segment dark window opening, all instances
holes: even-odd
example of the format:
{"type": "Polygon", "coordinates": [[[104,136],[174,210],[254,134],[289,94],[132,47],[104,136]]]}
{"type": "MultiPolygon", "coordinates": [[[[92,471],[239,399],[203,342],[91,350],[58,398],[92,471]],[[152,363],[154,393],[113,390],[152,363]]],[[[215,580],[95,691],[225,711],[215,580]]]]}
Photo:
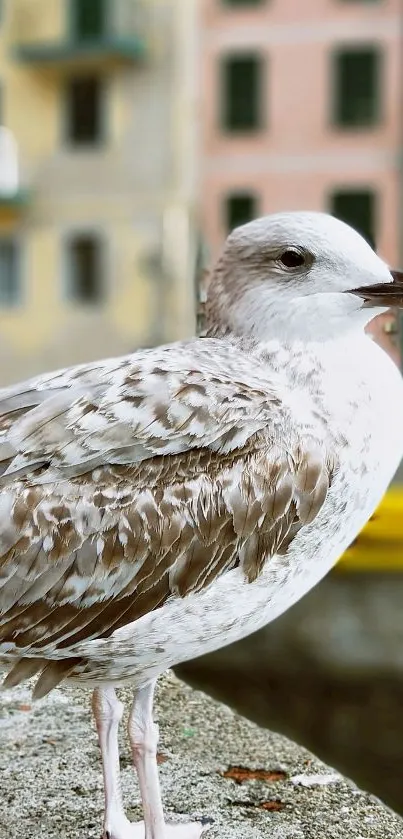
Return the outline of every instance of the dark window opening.
{"type": "Polygon", "coordinates": [[[101,250],[98,238],[89,234],[80,234],[71,239],[68,246],[68,297],[76,302],[84,304],[98,303],[103,295],[101,271],[101,250]]]}
{"type": "Polygon", "coordinates": [[[81,41],[93,41],[105,35],[107,31],[107,5],[106,0],[72,0],[72,28],[74,39],[81,41]]]}
{"type": "Polygon", "coordinates": [[[374,249],[376,245],[376,195],[371,189],[360,189],[358,190],[343,190],[335,191],[332,196],[330,210],[334,216],[346,222],[360,233],[370,244],[374,249]]]}
{"type": "Polygon", "coordinates": [[[335,123],[341,126],[370,126],[376,124],[380,117],[380,89],[381,55],[377,47],[357,47],[357,48],[340,50],[335,56],[335,85],[334,118],[335,123]]]}
{"type": "Polygon", "coordinates": [[[73,78],[68,82],[67,93],[67,136],[70,143],[75,144],[93,144],[100,141],[102,134],[102,116],[101,111],[102,85],[99,78],[90,76],[73,78]]]}
{"type": "Polygon", "coordinates": [[[225,224],[227,232],[252,220],[257,217],[257,201],[256,196],[250,193],[235,193],[227,196],[225,200],[225,224]]]}
{"type": "Polygon", "coordinates": [[[255,54],[239,54],[225,57],[222,61],[221,70],[222,77],[221,82],[221,120],[224,128],[228,131],[234,132],[251,131],[261,128],[263,123],[263,92],[262,88],[263,64],[261,57],[255,54]]]}
{"type": "Polygon", "coordinates": [[[0,307],[10,307],[14,306],[19,302],[21,294],[19,271],[19,255],[17,243],[12,239],[0,239],[0,307]]]}

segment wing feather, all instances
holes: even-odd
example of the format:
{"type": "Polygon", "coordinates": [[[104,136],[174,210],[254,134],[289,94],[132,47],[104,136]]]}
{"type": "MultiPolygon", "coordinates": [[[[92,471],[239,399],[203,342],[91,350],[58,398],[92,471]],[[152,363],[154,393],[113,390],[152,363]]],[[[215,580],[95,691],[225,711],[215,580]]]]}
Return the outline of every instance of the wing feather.
{"type": "MultiPolygon", "coordinates": [[[[44,660],[65,658],[58,670],[45,669],[39,689],[40,694],[69,672],[76,643],[105,636],[161,606],[169,597],[184,597],[211,584],[222,573],[240,563],[249,582],[255,580],[269,556],[286,549],[301,528],[313,521],[325,500],[335,468],[324,441],[301,435],[278,381],[254,359],[215,339],[204,339],[44,376],[0,393],[0,649],[14,649],[17,660],[30,656],[44,660]]],[[[33,669],[17,664],[11,682],[33,669]]]]}

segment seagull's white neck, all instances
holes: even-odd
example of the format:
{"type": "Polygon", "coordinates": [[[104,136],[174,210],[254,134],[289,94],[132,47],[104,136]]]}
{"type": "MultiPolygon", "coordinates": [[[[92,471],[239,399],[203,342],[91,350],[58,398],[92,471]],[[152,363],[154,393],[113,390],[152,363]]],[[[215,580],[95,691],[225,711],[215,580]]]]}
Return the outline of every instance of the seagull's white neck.
{"type": "Polygon", "coordinates": [[[341,338],[343,334],[362,333],[371,319],[384,310],[364,309],[360,300],[352,295],[341,293],[326,293],[280,301],[273,300],[264,305],[251,292],[246,291],[244,301],[245,306],[231,313],[233,327],[236,332],[245,330],[259,341],[263,341],[270,337],[275,337],[287,343],[291,343],[295,340],[309,343],[326,342],[341,338]]]}
{"type": "Polygon", "coordinates": [[[293,297],[288,294],[257,293],[257,289],[253,287],[244,290],[236,300],[230,300],[224,295],[211,299],[207,311],[206,334],[218,336],[232,334],[259,342],[265,342],[271,339],[277,339],[286,345],[294,342],[313,343],[322,343],[341,339],[344,335],[363,334],[366,326],[375,316],[385,311],[385,308],[373,309],[365,309],[360,298],[341,292],[330,292],[293,297]]]}

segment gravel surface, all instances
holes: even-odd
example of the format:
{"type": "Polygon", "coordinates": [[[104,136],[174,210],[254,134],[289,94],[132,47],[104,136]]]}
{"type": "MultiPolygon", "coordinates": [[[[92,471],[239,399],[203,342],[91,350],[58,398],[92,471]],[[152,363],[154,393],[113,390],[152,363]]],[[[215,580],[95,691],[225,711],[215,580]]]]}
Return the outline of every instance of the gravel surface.
{"type": "MultiPolygon", "coordinates": [[[[205,835],[206,839],[339,839],[403,839],[403,821],[374,798],[364,793],[291,741],[261,729],[199,692],[195,692],[168,673],[158,687],[155,715],[161,726],[160,767],[163,797],[168,820],[177,821],[204,816],[214,820],[213,826],[205,835]]],[[[90,715],[90,692],[70,687],[56,690],[46,699],[31,706],[30,692],[25,686],[0,695],[0,839],[100,839],[102,818],[102,781],[97,741],[90,715]]],[[[141,819],[139,796],[124,730],[122,725],[121,757],[123,789],[129,818],[141,819]]],[[[120,697],[129,704],[130,692],[121,690],[120,697]]]]}

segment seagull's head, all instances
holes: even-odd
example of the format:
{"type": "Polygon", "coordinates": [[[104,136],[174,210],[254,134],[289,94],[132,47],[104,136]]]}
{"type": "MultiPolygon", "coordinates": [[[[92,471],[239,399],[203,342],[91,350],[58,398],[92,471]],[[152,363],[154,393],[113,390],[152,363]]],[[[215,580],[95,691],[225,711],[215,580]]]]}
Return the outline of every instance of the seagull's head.
{"type": "Polygon", "coordinates": [[[234,230],[227,239],[222,255],[211,278],[207,314],[210,322],[219,320],[223,327],[238,334],[247,334],[262,340],[274,337],[319,341],[326,340],[355,329],[362,330],[373,317],[392,306],[403,306],[403,274],[391,271],[359,233],[343,222],[325,213],[311,212],[288,212],[260,218],[234,230]]]}

